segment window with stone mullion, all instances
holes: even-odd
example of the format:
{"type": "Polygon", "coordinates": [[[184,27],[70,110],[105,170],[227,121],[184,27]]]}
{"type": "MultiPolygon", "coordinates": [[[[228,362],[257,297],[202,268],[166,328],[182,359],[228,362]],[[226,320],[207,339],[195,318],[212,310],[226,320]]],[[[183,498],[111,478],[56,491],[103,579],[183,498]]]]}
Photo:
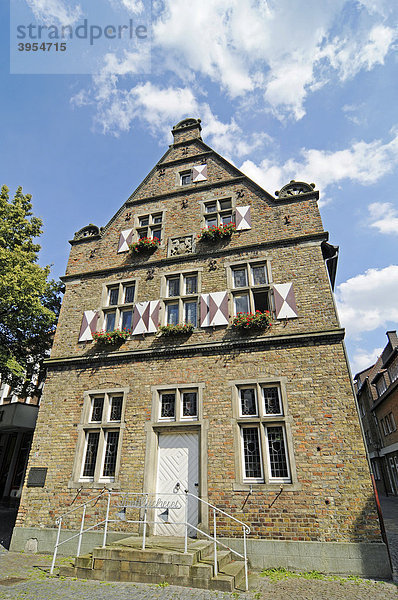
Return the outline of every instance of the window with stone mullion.
{"type": "Polygon", "coordinates": [[[167,325],[172,325],[192,323],[196,328],[198,316],[198,273],[191,273],[185,274],[183,273],[178,275],[174,275],[167,278],[166,283],[167,300],[165,302],[166,315],[165,317],[167,325]]]}

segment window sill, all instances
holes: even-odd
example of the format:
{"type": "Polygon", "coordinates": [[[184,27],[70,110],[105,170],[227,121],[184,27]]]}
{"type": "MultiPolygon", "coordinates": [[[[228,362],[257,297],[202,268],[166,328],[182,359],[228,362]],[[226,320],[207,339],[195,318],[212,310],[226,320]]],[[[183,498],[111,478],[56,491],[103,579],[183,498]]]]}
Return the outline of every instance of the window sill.
{"type": "Polygon", "coordinates": [[[296,482],[286,483],[257,483],[253,482],[252,484],[245,482],[236,482],[236,480],[233,484],[233,491],[238,492],[250,492],[251,490],[254,492],[258,491],[259,492],[270,491],[278,493],[282,490],[293,491],[298,491],[302,489],[300,484],[296,482]]]}

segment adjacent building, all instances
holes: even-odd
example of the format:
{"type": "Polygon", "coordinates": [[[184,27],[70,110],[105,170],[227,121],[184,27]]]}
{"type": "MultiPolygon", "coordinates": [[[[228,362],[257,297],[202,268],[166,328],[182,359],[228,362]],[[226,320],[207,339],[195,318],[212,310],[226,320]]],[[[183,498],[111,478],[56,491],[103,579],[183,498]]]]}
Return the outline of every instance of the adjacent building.
{"type": "Polygon", "coordinates": [[[355,375],[355,384],[360,415],[365,439],[378,492],[383,495],[398,495],[398,433],[396,424],[398,420],[398,339],[396,331],[387,331],[388,342],[375,364],[355,375]]]}
{"type": "MultiPolygon", "coordinates": [[[[34,540],[39,551],[49,551],[55,539],[55,517],[106,487],[116,492],[145,492],[159,496],[184,488],[248,524],[251,528],[249,552],[254,566],[280,566],[387,577],[390,571],[386,548],[382,541],[370,475],[343,344],[344,332],[338,321],[332,293],[338,249],[329,243],[321,221],[314,184],[291,181],[274,195],[266,192],[202,141],[200,119],[184,119],[173,128],[174,143],[103,229],[91,224],[78,231],[71,243],[71,252],[64,281],[66,288],[50,360],[46,361],[48,373],[12,547],[18,550],[34,540]]],[[[208,512],[199,501],[190,507],[189,523],[206,531],[211,528],[208,512]]],[[[181,535],[181,528],[170,515],[166,523],[151,526],[151,534],[181,535]]],[[[237,538],[238,532],[225,521],[222,534],[227,538],[237,538]]],[[[93,523],[99,507],[87,512],[93,523]]]]}

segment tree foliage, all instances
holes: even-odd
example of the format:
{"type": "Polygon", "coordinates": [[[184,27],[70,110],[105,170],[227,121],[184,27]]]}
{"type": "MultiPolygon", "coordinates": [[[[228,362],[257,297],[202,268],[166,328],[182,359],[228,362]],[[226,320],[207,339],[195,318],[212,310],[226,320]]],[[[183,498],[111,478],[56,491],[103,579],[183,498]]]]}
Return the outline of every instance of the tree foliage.
{"type": "Polygon", "coordinates": [[[61,284],[49,279],[50,266],[42,268],[37,263],[40,246],[34,241],[42,232],[42,221],[32,214],[31,194],[23,195],[21,186],[17,190],[14,197],[10,200],[8,187],[2,186],[0,196],[0,374],[2,379],[14,385],[22,380],[28,383],[35,365],[40,364],[50,347],[61,302],[60,298],[61,284]]]}

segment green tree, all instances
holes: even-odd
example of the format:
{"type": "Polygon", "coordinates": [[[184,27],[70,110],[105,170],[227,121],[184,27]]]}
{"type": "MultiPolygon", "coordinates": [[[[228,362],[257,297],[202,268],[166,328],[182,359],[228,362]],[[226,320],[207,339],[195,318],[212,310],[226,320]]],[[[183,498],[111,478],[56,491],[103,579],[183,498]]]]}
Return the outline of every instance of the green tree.
{"type": "Polygon", "coordinates": [[[10,199],[8,187],[2,186],[0,196],[0,378],[14,386],[19,384],[27,394],[31,393],[29,382],[36,365],[40,364],[50,348],[61,301],[60,296],[61,284],[49,279],[50,266],[42,268],[37,263],[40,246],[34,241],[42,232],[42,221],[32,214],[31,194],[23,195],[21,186],[17,189],[14,198],[10,199]]]}

